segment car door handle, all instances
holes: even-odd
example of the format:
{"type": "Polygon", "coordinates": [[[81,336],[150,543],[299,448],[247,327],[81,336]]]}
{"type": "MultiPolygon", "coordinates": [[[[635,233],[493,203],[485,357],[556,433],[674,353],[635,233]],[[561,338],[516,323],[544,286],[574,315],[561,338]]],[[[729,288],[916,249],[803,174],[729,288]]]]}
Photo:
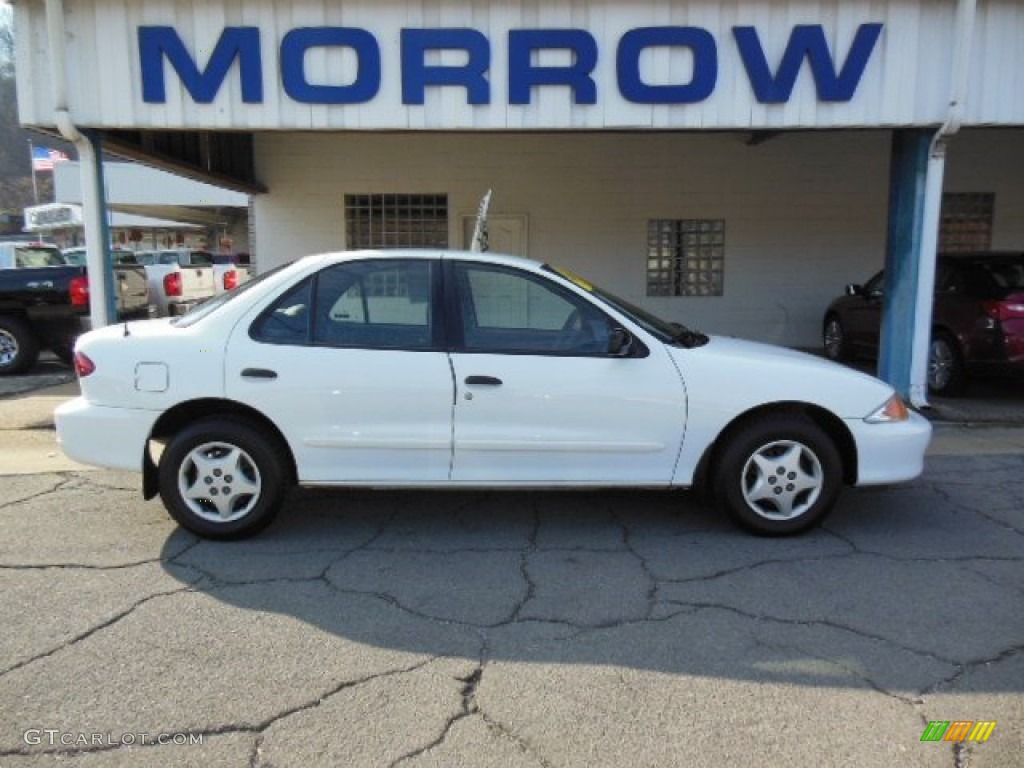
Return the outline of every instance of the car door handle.
{"type": "Polygon", "coordinates": [[[498,378],[490,376],[478,375],[470,375],[465,380],[465,385],[501,386],[503,382],[498,378]]]}
{"type": "Polygon", "coordinates": [[[277,379],[277,373],[273,370],[258,368],[247,368],[242,370],[241,376],[245,378],[264,379],[277,379]]]}

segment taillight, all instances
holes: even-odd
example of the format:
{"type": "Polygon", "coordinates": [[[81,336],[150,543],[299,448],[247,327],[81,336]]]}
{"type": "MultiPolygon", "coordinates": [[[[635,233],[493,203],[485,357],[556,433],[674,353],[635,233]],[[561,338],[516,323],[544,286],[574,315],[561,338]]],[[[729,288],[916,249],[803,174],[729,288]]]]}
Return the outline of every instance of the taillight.
{"type": "Polygon", "coordinates": [[[173,272],[164,276],[163,283],[164,287],[164,291],[167,296],[182,296],[182,277],[180,272],[173,272]]]}
{"type": "Polygon", "coordinates": [[[95,371],[96,367],[93,361],[82,352],[76,352],[74,356],[74,366],[78,377],[83,378],[89,375],[95,371]]]}
{"type": "Polygon", "coordinates": [[[238,273],[234,270],[227,270],[223,276],[223,286],[225,290],[232,290],[238,286],[238,273]]]}
{"type": "Polygon", "coordinates": [[[1024,294],[1018,294],[1009,295],[1006,299],[984,301],[983,306],[984,312],[992,319],[1003,321],[1011,319],[1019,319],[1024,318],[1024,294]]]}
{"type": "Polygon", "coordinates": [[[69,287],[70,297],[71,306],[89,306],[89,289],[88,278],[83,276],[71,278],[69,287]]]}

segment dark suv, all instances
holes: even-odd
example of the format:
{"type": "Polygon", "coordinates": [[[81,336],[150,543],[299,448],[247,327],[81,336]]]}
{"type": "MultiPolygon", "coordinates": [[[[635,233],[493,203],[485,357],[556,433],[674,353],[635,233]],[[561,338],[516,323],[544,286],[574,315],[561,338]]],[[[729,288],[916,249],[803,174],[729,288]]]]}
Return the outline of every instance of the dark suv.
{"type": "MultiPolygon", "coordinates": [[[[928,373],[929,390],[935,394],[952,395],[963,391],[970,376],[1024,374],[1024,254],[1009,253],[940,254],[937,261],[936,283],[928,373]]],[[[847,285],[845,296],[835,299],[826,310],[823,326],[824,355],[833,360],[847,360],[857,357],[878,357],[883,298],[883,273],[879,272],[864,285],[847,285]]]]}

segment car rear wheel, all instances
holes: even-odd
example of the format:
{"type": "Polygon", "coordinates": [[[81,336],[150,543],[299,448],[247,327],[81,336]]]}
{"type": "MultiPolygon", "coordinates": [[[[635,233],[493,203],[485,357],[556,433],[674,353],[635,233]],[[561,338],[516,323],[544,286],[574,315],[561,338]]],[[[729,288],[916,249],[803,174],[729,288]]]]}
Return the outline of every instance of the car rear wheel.
{"type": "Polygon", "coordinates": [[[738,525],[756,534],[768,536],[792,535],[804,531],[820,522],[835,505],[842,483],[842,460],[832,439],[813,422],[799,415],[770,415],[753,421],[731,436],[717,462],[714,481],[715,497],[723,511],[738,525]]]}
{"type": "Polygon", "coordinates": [[[60,362],[70,367],[74,367],[74,351],[75,339],[68,339],[51,345],[51,350],[60,362]]]}
{"type": "Polygon", "coordinates": [[[159,487],[161,498],[170,515],[183,527],[203,537],[214,539],[237,539],[253,535],[269,525],[281,508],[286,488],[287,459],[278,441],[246,422],[221,418],[205,419],[173,436],[162,455],[159,466],[159,487]]]}
{"type": "Polygon", "coordinates": [[[823,331],[823,347],[825,355],[828,359],[839,362],[849,360],[851,356],[843,324],[837,315],[831,315],[826,319],[823,331]]]}
{"type": "Polygon", "coordinates": [[[23,373],[32,367],[37,361],[39,354],[39,343],[28,324],[19,317],[0,317],[0,375],[10,375],[23,373]]]}
{"type": "Polygon", "coordinates": [[[951,396],[959,394],[965,390],[967,382],[967,376],[959,346],[953,336],[943,331],[935,332],[931,341],[928,368],[928,386],[931,393],[942,396],[951,396]]]}

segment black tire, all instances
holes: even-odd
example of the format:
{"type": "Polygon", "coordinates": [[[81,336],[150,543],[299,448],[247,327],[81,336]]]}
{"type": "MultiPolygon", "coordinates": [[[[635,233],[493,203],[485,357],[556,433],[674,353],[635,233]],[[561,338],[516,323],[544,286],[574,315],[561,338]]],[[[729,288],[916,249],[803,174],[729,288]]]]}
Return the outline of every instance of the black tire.
{"type": "Polygon", "coordinates": [[[51,345],[50,349],[58,359],[62,363],[70,367],[74,368],[74,349],[75,339],[71,339],[60,342],[51,345]]]}
{"type": "Polygon", "coordinates": [[[823,327],[823,350],[826,358],[838,362],[843,362],[851,360],[852,356],[847,338],[840,318],[834,314],[830,314],[826,317],[823,327]]]}
{"type": "Polygon", "coordinates": [[[247,422],[228,418],[208,418],[184,429],[171,439],[161,456],[158,471],[160,497],[170,515],[184,528],[204,538],[223,540],[240,539],[254,535],[270,524],[281,508],[289,479],[286,469],[290,461],[278,440],[247,422]],[[206,462],[205,475],[197,462],[206,462]]]}
{"type": "Polygon", "coordinates": [[[25,320],[19,317],[7,316],[0,316],[0,375],[13,375],[23,373],[33,367],[38,359],[40,349],[38,341],[31,328],[25,320]]]}
{"type": "Polygon", "coordinates": [[[936,331],[933,335],[929,348],[928,377],[928,388],[931,393],[940,396],[955,396],[963,393],[967,387],[967,375],[960,346],[955,337],[944,331],[936,331]]]}
{"type": "Polygon", "coordinates": [[[819,523],[834,507],[843,483],[842,459],[832,439],[816,424],[801,415],[778,414],[760,417],[729,434],[716,462],[713,479],[716,500],[720,508],[740,527],[762,536],[782,536],[800,533],[819,523]]]}

